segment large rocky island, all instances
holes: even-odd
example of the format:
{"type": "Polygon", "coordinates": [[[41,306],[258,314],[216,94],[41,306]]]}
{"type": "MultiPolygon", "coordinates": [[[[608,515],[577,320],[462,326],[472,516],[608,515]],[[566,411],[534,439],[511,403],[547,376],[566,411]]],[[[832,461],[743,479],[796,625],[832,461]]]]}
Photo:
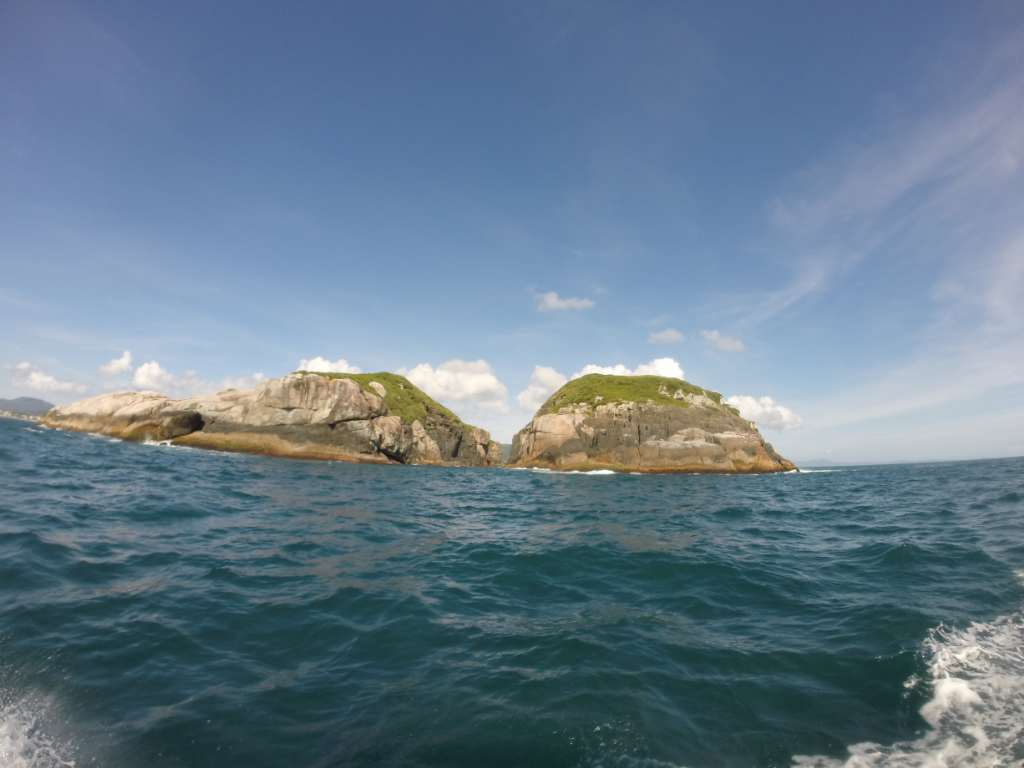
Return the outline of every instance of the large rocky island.
{"type": "Polygon", "coordinates": [[[586,470],[609,469],[620,471],[750,473],[792,471],[796,466],[779,455],[761,436],[753,423],[741,417],[737,410],[723,402],[722,395],[678,379],[655,376],[622,376],[591,374],[570,381],[552,395],[531,420],[514,438],[509,464],[518,467],[538,467],[562,470],[586,470]]]}
{"type": "Polygon", "coordinates": [[[482,466],[500,464],[500,448],[485,430],[463,423],[454,413],[439,404],[402,376],[390,373],[352,374],[297,372],[279,379],[267,380],[253,390],[226,390],[211,396],[177,400],[152,392],[123,392],[101,395],[52,409],[41,421],[49,427],[96,433],[132,440],[168,441],[188,446],[280,456],[363,462],[482,466]]]}

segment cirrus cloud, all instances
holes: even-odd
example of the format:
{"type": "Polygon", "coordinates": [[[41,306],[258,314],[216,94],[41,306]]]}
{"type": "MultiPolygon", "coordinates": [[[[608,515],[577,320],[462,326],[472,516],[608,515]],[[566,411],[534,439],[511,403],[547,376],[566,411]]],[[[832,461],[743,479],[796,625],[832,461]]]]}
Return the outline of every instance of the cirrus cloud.
{"type": "Polygon", "coordinates": [[[735,395],[725,398],[725,402],[737,409],[742,417],[757,424],[761,428],[781,430],[791,429],[801,425],[802,421],[801,417],[787,407],[775,402],[770,396],[757,397],[745,395],[735,395]]]}
{"type": "Polygon", "coordinates": [[[708,343],[720,350],[730,352],[742,352],[747,348],[741,339],[723,334],[717,330],[702,330],[701,334],[708,343]]]}
{"type": "Polygon", "coordinates": [[[443,362],[435,367],[427,363],[418,364],[410,370],[401,371],[410,381],[432,397],[444,401],[473,404],[489,410],[503,411],[507,409],[507,387],[498,378],[487,361],[483,360],[468,361],[456,358],[443,362]]]}
{"type": "Polygon", "coordinates": [[[537,309],[542,312],[573,310],[582,310],[591,308],[596,304],[593,300],[586,298],[563,297],[554,291],[537,294],[536,301],[537,309]]]}
{"type": "Polygon", "coordinates": [[[652,344],[673,344],[681,342],[685,339],[685,335],[680,331],[674,328],[666,328],[662,330],[650,333],[648,337],[648,342],[652,344]]]}

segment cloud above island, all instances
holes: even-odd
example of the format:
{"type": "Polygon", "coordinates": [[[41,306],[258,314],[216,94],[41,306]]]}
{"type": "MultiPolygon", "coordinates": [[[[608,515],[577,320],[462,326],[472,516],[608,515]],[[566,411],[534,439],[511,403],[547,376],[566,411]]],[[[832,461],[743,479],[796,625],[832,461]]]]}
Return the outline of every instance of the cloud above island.
{"type": "Polygon", "coordinates": [[[786,430],[798,427],[803,423],[801,417],[787,407],[775,402],[770,396],[757,397],[745,395],[735,395],[725,398],[725,402],[738,410],[743,418],[754,422],[761,428],[779,430],[786,430]]]}
{"type": "Polygon", "coordinates": [[[532,373],[527,387],[517,395],[517,403],[524,409],[531,412],[538,410],[548,397],[568,381],[567,377],[553,368],[546,366],[535,366],[532,373]]]}
{"type": "Polygon", "coordinates": [[[132,354],[129,350],[125,350],[120,357],[115,358],[106,363],[99,368],[100,372],[106,376],[115,376],[121,374],[131,372],[133,359],[132,354]]]}
{"type": "Polygon", "coordinates": [[[218,380],[214,380],[203,377],[193,370],[187,370],[182,374],[176,374],[165,368],[157,360],[150,360],[140,365],[135,369],[132,379],[132,384],[140,389],[156,391],[175,396],[190,396],[213,393],[227,389],[253,389],[267,378],[262,372],[239,376],[231,376],[218,380]]]}
{"type": "Polygon", "coordinates": [[[312,358],[304,358],[299,361],[297,370],[327,373],[361,373],[362,369],[357,366],[350,364],[346,359],[342,358],[332,361],[322,356],[317,356],[312,358]]]}
{"type": "Polygon", "coordinates": [[[648,337],[648,342],[652,344],[673,344],[681,342],[685,339],[685,335],[680,331],[674,328],[666,328],[662,330],[650,333],[648,337]]]}
{"type": "Polygon", "coordinates": [[[707,343],[720,350],[730,352],[742,352],[746,350],[746,346],[741,339],[723,334],[717,330],[702,330],[701,334],[707,343]]]}
{"type": "Polygon", "coordinates": [[[64,392],[81,392],[86,389],[85,385],[74,382],[61,380],[41,370],[29,362],[24,361],[15,364],[12,380],[15,385],[39,392],[59,393],[64,392]]]}
{"type": "Polygon", "coordinates": [[[135,386],[144,389],[161,391],[170,388],[175,382],[175,377],[161,366],[157,361],[153,360],[144,363],[135,370],[132,381],[135,386]]]}
{"type": "Polygon", "coordinates": [[[582,310],[589,309],[595,306],[595,302],[588,298],[562,297],[556,292],[550,291],[536,295],[536,306],[538,311],[545,312],[573,310],[582,310]]]}
{"type": "Polygon", "coordinates": [[[588,374],[600,374],[626,376],[653,375],[681,379],[685,378],[684,372],[679,362],[669,356],[651,360],[632,369],[621,363],[613,365],[600,365],[591,363],[584,366],[578,371],[573,374],[571,378],[575,379],[588,374]]]}
{"type": "Polygon", "coordinates": [[[488,362],[482,359],[470,361],[455,358],[445,361],[435,367],[428,363],[421,363],[409,370],[400,370],[411,382],[435,399],[442,401],[472,404],[488,410],[505,411],[508,407],[507,401],[508,391],[506,386],[496,375],[488,362]]]}

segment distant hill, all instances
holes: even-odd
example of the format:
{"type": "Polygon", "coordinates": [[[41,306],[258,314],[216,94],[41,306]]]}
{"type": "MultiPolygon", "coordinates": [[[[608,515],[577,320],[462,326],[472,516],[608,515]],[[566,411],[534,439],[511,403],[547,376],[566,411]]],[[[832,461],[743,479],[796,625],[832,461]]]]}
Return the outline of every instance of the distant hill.
{"type": "Polygon", "coordinates": [[[825,458],[819,458],[813,459],[797,461],[798,466],[810,468],[818,468],[839,466],[838,462],[825,458]]]}
{"type": "Polygon", "coordinates": [[[15,413],[30,415],[42,415],[46,413],[55,406],[51,403],[37,398],[25,397],[20,397],[12,399],[0,399],[0,411],[9,411],[15,413]]]}

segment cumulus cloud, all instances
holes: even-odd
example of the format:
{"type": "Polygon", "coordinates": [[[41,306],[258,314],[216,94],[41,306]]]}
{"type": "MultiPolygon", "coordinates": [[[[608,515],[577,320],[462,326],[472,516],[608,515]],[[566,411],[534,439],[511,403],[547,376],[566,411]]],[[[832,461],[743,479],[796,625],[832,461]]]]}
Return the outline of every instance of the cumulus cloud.
{"type": "Polygon", "coordinates": [[[802,419],[790,409],[775,402],[772,398],[767,396],[757,397],[745,395],[736,395],[725,398],[725,402],[738,410],[743,418],[755,422],[760,428],[785,430],[800,426],[802,419]]]}
{"type": "Polygon", "coordinates": [[[212,393],[227,389],[253,389],[267,378],[262,372],[216,380],[212,380],[201,376],[195,370],[187,370],[181,374],[176,374],[166,369],[155,360],[144,363],[136,368],[132,379],[133,385],[141,389],[159,391],[177,396],[188,396],[212,393]]]}
{"type": "Polygon", "coordinates": [[[648,342],[654,344],[674,344],[683,341],[685,337],[683,333],[676,329],[672,328],[665,328],[665,329],[650,333],[648,337],[648,342]]]}
{"type": "Polygon", "coordinates": [[[409,380],[432,397],[442,401],[466,402],[490,409],[502,411],[507,408],[507,388],[498,378],[485,360],[467,361],[459,359],[452,359],[439,364],[436,368],[427,363],[419,364],[404,373],[409,380]]]}
{"type": "Polygon", "coordinates": [[[298,370],[314,372],[359,373],[362,372],[360,368],[350,364],[347,360],[343,358],[333,361],[321,356],[317,356],[312,358],[304,358],[300,360],[298,370]]]}
{"type": "Polygon", "coordinates": [[[738,338],[725,335],[717,330],[702,330],[701,334],[708,343],[720,350],[730,352],[740,352],[745,351],[746,347],[742,340],[738,338]]]}
{"type": "Polygon", "coordinates": [[[257,372],[247,376],[229,377],[224,379],[221,383],[219,389],[239,389],[241,390],[252,389],[267,379],[263,372],[257,372]]]}
{"type": "Polygon", "coordinates": [[[165,390],[173,386],[176,382],[176,378],[156,361],[149,361],[137,367],[133,376],[133,384],[143,389],[160,390],[165,390]]]}
{"type": "Polygon", "coordinates": [[[630,376],[641,375],[651,375],[681,379],[685,378],[683,369],[675,359],[668,357],[654,359],[631,370],[622,363],[609,366],[593,364],[588,364],[571,376],[572,380],[585,375],[595,373],[600,374],[630,376]]]}
{"type": "Polygon", "coordinates": [[[537,295],[536,299],[537,303],[537,309],[542,312],[570,310],[582,310],[591,308],[596,304],[592,299],[585,298],[561,297],[557,292],[551,291],[537,295]]]}
{"type": "Polygon", "coordinates": [[[20,362],[14,366],[14,373],[13,380],[16,385],[37,391],[57,393],[64,392],[80,392],[85,390],[85,386],[78,383],[60,380],[53,376],[40,370],[28,362],[20,362]]]}
{"type": "Polygon", "coordinates": [[[567,377],[553,368],[545,366],[535,366],[527,387],[517,395],[517,400],[520,406],[529,411],[537,411],[550,395],[566,383],[567,377]]]}
{"type": "Polygon", "coordinates": [[[129,372],[132,367],[132,355],[130,351],[125,350],[120,357],[114,358],[99,368],[100,372],[106,375],[116,375],[129,372]]]}

